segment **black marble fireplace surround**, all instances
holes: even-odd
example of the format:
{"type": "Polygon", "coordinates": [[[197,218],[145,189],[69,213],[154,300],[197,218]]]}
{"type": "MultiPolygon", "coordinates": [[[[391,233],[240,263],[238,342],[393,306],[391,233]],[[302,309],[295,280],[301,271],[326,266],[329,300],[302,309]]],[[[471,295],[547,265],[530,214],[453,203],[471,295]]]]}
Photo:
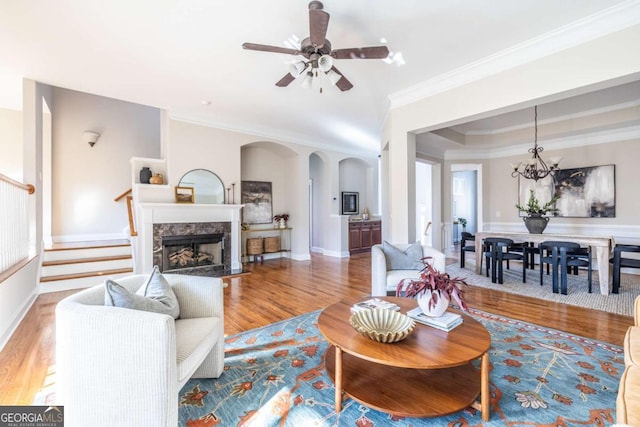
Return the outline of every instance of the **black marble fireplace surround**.
{"type": "Polygon", "coordinates": [[[161,270],[171,272],[171,268],[162,264],[167,262],[163,258],[163,237],[170,237],[181,236],[186,238],[199,236],[195,240],[199,240],[200,236],[217,235],[221,235],[222,239],[223,252],[222,261],[216,260],[216,265],[204,266],[184,266],[175,273],[202,275],[200,274],[206,274],[206,270],[229,270],[231,265],[231,251],[227,249],[231,247],[231,222],[199,222],[195,223],[159,223],[153,224],[153,264],[159,266],[161,270]]]}

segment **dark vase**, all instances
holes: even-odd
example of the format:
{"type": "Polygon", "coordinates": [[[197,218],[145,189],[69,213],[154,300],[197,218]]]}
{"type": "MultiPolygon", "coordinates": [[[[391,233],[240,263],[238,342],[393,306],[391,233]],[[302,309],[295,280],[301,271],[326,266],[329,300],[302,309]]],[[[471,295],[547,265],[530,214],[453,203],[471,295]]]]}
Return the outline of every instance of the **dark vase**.
{"type": "Polygon", "coordinates": [[[146,184],[150,184],[150,179],[152,175],[152,171],[147,167],[143,167],[140,171],[140,178],[139,176],[140,183],[146,184]]]}
{"type": "Polygon", "coordinates": [[[524,217],[523,220],[530,234],[542,234],[548,223],[549,219],[548,217],[544,217],[539,215],[524,217]]]}

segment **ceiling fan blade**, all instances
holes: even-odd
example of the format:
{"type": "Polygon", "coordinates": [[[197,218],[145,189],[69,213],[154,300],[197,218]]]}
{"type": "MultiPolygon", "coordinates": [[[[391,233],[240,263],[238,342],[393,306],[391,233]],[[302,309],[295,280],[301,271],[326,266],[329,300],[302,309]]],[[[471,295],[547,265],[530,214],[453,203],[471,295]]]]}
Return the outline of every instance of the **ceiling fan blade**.
{"type": "Polygon", "coordinates": [[[319,9],[311,9],[311,7],[309,11],[310,31],[310,38],[311,44],[318,48],[324,46],[329,20],[329,14],[323,10],[319,9]]]}
{"type": "Polygon", "coordinates": [[[385,46],[376,46],[374,47],[350,48],[333,50],[331,53],[331,56],[337,59],[382,59],[386,58],[389,54],[389,49],[385,46]]]}
{"type": "Polygon", "coordinates": [[[341,76],[342,76],[340,80],[337,81],[336,85],[341,91],[345,91],[350,90],[353,86],[353,84],[348,80],[346,78],[334,65],[331,69],[332,70],[341,76]]]}
{"type": "Polygon", "coordinates": [[[243,43],[243,49],[260,51],[269,52],[282,53],[286,54],[297,55],[301,54],[301,52],[295,49],[266,45],[251,43],[243,43]]]}
{"type": "Polygon", "coordinates": [[[276,84],[276,86],[281,87],[285,87],[289,85],[295,78],[289,73],[288,73],[280,79],[276,84]]]}

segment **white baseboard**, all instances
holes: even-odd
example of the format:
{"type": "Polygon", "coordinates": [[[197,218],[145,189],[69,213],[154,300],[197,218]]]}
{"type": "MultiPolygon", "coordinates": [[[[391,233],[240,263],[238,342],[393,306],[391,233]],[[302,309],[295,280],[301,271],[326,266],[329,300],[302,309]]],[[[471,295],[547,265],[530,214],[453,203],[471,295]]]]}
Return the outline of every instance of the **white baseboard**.
{"type": "Polygon", "coordinates": [[[345,258],[350,257],[350,253],[347,251],[335,251],[323,250],[322,254],[326,256],[342,258],[345,258]]]}
{"type": "Polygon", "coordinates": [[[308,253],[298,253],[300,254],[293,253],[291,254],[291,258],[292,260],[301,261],[307,261],[311,259],[310,253],[306,252],[308,253]]]}

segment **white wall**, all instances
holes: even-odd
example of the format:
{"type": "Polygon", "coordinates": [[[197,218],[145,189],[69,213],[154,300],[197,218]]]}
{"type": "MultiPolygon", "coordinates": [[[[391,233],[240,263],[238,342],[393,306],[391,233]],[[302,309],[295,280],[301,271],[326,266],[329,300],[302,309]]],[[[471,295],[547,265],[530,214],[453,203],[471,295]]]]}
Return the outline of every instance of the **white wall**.
{"type": "Polygon", "coordinates": [[[53,88],[52,141],[52,181],[52,232],[54,241],[89,240],[108,238],[127,237],[122,233],[128,223],[125,202],[115,203],[113,199],[131,187],[130,158],[135,156],[144,157],[160,157],[160,110],[154,108],[60,88],[53,88]],[[87,129],[102,134],[93,148],[82,140],[82,135],[87,129]]]}
{"type": "Polygon", "coordinates": [[[22,153],[23,149],[22,134],[22,112],[20,111],[5,109],[0,108],[0,153],[0,173],[18,181],[22,181],[23,167],[23,157],[22,153]]]}
{"type": "Polygon", "coordinates": [[[316,154],[312,154],[309,159],[309,173],[313,188],[312,202],[313,210],[311,214],[313,218],[310,247],[312,251],[320,252],[325,246],[323,228],[323,224],[326,222],[325,219],[329,214],[329,209],[326,209],[329,198],[327,197],[326,184],[323,175],[325,165],[321,157],[316,154]]]}
{"type": "MultiPolygon", "coordinates": [[[[408,200],[409,187],[414,182],[411,178],[411,157],[415,151],[415,138],[411,138],[415,132],[440,128],[472,118],[486,117],[514,106],[527,106],[562,98],[610,85],[636,79],[640,69],[640,55],[635,54],[640,38],[640,24],[530,62],[455,88],[433,87],[433,95],[416,102],[392,110],[386,123],[381,147],[389,146],[389,195],[385,201],[392,219],[391,238],[399,242],[407,241],[412,234],[409,222],[410,203],[412,198],[408,200]]],[[[447,195],[446,179],[443,184],[443,194],[447,195]]]]}
{"type": "MultiPolygon", "coordinates": [[[[546,157],[559,155],[563,157],[561,168],[571,168],[615,164],[616,200],[616,218],[553,218],[549,226],[549,231],[556,227],[564,227],[568,231],[578,231],[577,226],[587,230],[595,228],[602,230],[610,226],[613,234],[623,238],[633,238],[640,239],[640,199],[635,185],[637,173],[637,160],[640,156],[640,138],[623,141],[593,145],[587,145],[577,148],[543,151],[546,157]]],[[[521,224],[522,220],[514,206],[518,199],[518,180],[510,177],[510,164],[524,156],[491,159],[488,171],[488,187],[490,191],[485,199],[488,205],[485,210],[487,220],[494,228],[502,224],[521,224]]]]}
{"type": "Polygon", "coordinates": [[[171,187],[168,201],[173,201],[173,186],[178,185],[180,178],[190,170],[199,168],[209,170],[218,175],[226,188],[233,188],[232,184],[235,184],[235,194],[229,196],[238,204],[240,203],[241,171],[241,147],[254,141],[255,137],[248,135],[207,126],[172,119],[169,123],[169,132],[166,144],[166,154],[169,172],[168,181],[171,187]]]}
{"type": "MultiPolygon", "coordinates": [[[[242,181],[260,181],[271,182],[272,190],[272,205],[273,215],[286,213],[290,215],[288,222],[290,226],[300,223],[299,212],[293,213],[294,206],[292,199],[294,184],[299,179],[295,172],[297,156],[293,151],[273,143],[258,142],[242,147],[242,181]]],[[[256,224],[255,228],[263,227],[272,228],[272,223],[268,224],[256,224]]]]}

